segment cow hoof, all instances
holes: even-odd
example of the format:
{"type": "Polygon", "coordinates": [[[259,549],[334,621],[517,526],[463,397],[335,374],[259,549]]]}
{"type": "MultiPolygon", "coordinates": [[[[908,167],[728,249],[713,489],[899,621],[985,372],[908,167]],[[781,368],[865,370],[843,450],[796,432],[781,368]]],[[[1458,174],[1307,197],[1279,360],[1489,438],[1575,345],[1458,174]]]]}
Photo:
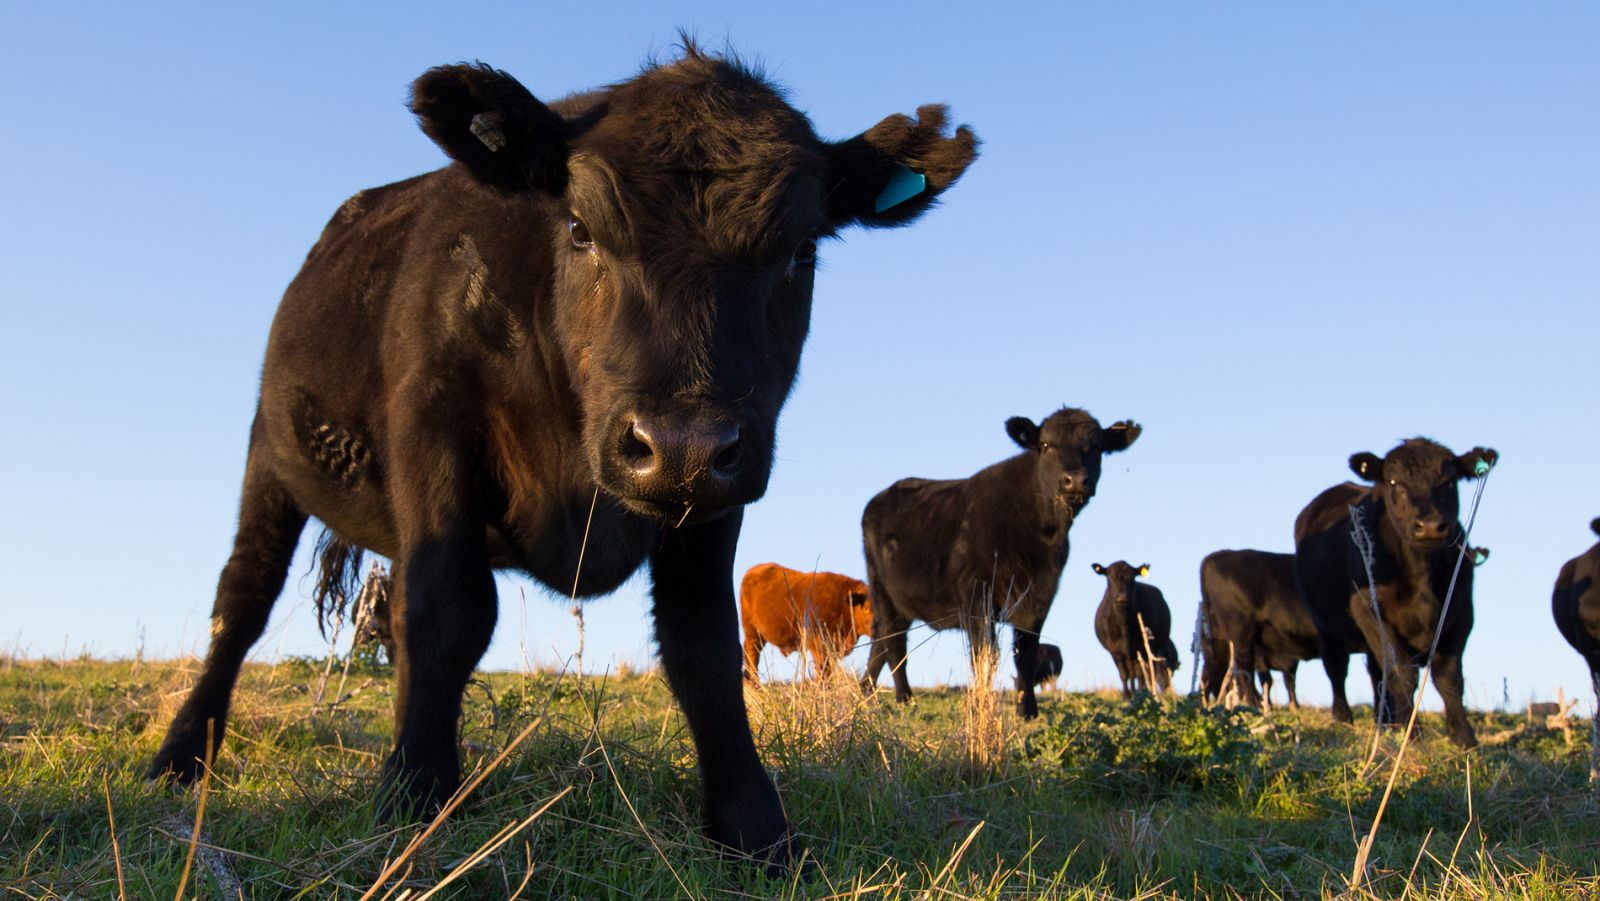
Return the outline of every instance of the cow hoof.
{"type": "Polygon", "coordinates": [[[203,734],[198,740],[179,734],[174,730],[161,745],[145,773],[145,778],[150,781],[170,780],[177,785],[186,786],[197,782],[204,771],[205,740],[203,734]]]}
{"type": "Polygon", "coordinates": [[[747,850],[713,839],[721,856],[728,860],[757,867],[765,878],[778,881],[809,880],[816,872],[816,863],[800,842],[786,829],[782,837],[764,847],[747,850]]]}
{"type": "Polygon", "coordinates": [[[401,770],[394,766],[391,760],[379,789],[376,816],[378,822],[385,824],[403,824],[420,822],[435,816],[454,794],[460,780],[452,774],[415,770],[401,770]]]}

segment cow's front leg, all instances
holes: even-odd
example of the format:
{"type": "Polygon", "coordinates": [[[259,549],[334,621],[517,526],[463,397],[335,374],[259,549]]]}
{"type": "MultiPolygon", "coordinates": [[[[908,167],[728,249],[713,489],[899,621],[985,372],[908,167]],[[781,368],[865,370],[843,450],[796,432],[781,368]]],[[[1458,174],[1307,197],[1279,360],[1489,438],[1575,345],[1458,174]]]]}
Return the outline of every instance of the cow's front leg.
{"type": "Polygon", "coordinates": [[[496,594],[486,542],[486,527],[468,450],[429,426],[457,420],[447,416],[408,415],[404,409],[392,421],[406,438],[394,454],[392,493],[400,539],[390,617],[396,646],[395,747],[386,762],[381,815],[422,816],[437,810],[458,788],[460,777],[457,729],[465,687],[491,638],[496,618],[496,594]]]}
{"type": "Polygon", "coordinates": [[[750,729],[741,686],[741,664],[733,586],[733,559],[743,513],[736,509],[710,522],[664,530],[651,560],[656,635],[667,680],[686,717],[696,747],[709,837],[723,847],[767,864],[775,874],[788,866],[795,852],[777,790],[761,765],[750,729]]]}
{"type": "Polygon", "coordinates": [[[1038,714],[1035,685],[1038,667],[1037,651],[1039,642],[1038,623],[1031,623],[1027,625],[1014,625],[1012,638],[1015,673],[1015,683],[1018,695],[1019,714],[1025,719],[1035,718],[1038,714]]]}
{"type": "Polygon", "coordinates": [[[1474,731],[1468,720],[1463,701],[1464,683],[1461,654],[1435,654],[1431,667],[1436,689],[1444,703],[1446,720],[1451,741],[1463,748],[1474,748],[1477,743],[1474,731]]]}

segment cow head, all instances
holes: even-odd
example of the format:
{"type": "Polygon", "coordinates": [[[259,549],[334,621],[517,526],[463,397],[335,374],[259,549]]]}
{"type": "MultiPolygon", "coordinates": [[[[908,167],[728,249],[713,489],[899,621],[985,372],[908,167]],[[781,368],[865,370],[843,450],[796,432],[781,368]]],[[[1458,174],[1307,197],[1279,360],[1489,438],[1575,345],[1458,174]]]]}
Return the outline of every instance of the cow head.
{"type": "Polygon", "coordinates": [[[1005,422],[1008,436],[1033,457],[1039,497],[1054,519],[1059,517],[1068,524],[1095,494],[1104,454],[1122,451],[1131,446],[1141,433],[1141,427],[1130,420],[1120,421],[1105,429],[1089,412],[1075,408],[1061,408],[1038,425],[1026,417],[1012,417],[1005,422]]]}
{"type": "Polygon", "coordinates": [[[1480,447],[1458,456],[1436,442],[1421,437],[1405,441],[1382,458],[1366,451],[1352,455],[1349,462],[1353,473],[1374,484],[1374,494],[1381,504],[1391,530],[1401,540],[1426,549],[1439,547],[1457,539],[1460,506],[1457,482],[1463,479],[1483,477],[1495,464],[1499,455],[1493,450],[1480,447]]]}
{"type": "Polygon", "coordinates": [[[850,606],[849,610],[854,637],[871,636],[873,625],[873,607],[870,592],[865,583],[859,583],[847,592],[847,598],[850,606]]]}
{"type": "Polygon", "coordinates": [[[1092,564],[1093,571],[1106,577],[1107,583],[1105,598],[1123,608],[1133,603],[1134,583],[1137,578],[1147,575],[1149,571],[1149,564],[1142,564],[1137,568],[1124,561],[1117,561],[1107,567],[1097,563],[1092,564]]]}
{"type": "Polygon", "coordinates": [[[578,399],[585,456],[598,485],[634,511],[672,521],[704,519],[762,496],[770,474],[778,413],[793,385],[808,325],[819,242],[852,225],[895,227],[918,219],[976,158],[978,140],[965,126],[946,136],[946,109],[925,105],[915,118],[893,115],[852,140],[823,142],[780,90],[741,63],[702,52],[691,43],[678,61],[648,68],[630,80],[567,102],[559,116],[506,74],[478,64],[435,68],[414,83],[412,107],[425,131],[479,183],[500,193],[527,195],[548,205],[548,233],[529,236],[529,253],[553,254],[552,313],[567,377],[578,399]]]}

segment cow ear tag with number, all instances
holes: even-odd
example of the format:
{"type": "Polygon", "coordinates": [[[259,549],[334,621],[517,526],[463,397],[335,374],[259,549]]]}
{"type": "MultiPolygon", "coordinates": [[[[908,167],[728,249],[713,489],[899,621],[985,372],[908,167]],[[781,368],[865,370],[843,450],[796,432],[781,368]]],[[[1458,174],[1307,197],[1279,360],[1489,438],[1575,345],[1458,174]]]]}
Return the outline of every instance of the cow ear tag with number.
{"type": "Polygon", "coordinates": [[[875,200],[874,211],[880,214],[926,191],[926,176],[901,165],[890,175],[885,187],[875,200]]]}

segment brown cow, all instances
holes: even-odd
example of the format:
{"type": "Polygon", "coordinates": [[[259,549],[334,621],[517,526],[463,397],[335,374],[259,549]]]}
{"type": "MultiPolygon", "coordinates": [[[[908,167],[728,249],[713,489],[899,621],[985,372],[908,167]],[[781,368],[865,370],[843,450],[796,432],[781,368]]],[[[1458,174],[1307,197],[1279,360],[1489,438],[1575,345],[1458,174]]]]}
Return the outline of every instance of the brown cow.
{"type": "Polygon", "coordinates": [[[868,586],[860,580],[830,572],[801,572],[770,562],[751,567],[742,578],[740,599],[741,617],[744,632],[745,678],[756,682],[758,657],[767,643],[776,646],[786,657],[798,649],[809,655],[821,676],[829,675],[834,659],[848,652],[859,638],[872,635],[872,604],[868,586]]]}

